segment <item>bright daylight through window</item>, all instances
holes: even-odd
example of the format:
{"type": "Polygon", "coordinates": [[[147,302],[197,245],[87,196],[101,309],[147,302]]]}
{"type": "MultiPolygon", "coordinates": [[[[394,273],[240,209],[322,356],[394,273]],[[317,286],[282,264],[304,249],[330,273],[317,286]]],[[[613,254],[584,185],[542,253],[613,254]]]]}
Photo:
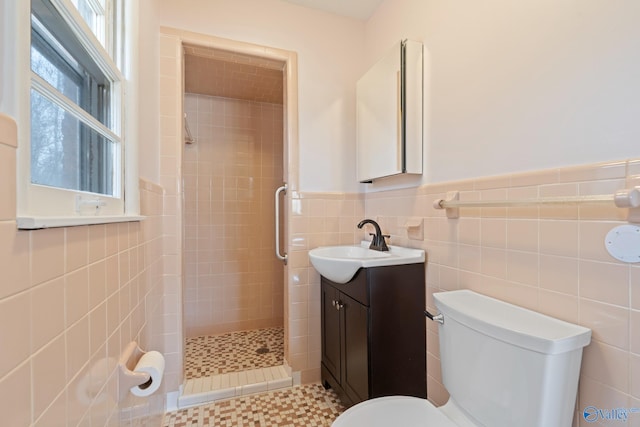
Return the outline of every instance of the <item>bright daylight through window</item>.
{"type": "Polygon", "coordinates": [[[37,210],[38,201],[46,200],[49,208],[61,215],[124,215],[124,139],[122,130],[123,78],[120,70],[122,54],[122,12],[119,0],[31,0],[30,89],[30,146],[28,167],[30,171],[28,190],[29,210],[37,210]]]}

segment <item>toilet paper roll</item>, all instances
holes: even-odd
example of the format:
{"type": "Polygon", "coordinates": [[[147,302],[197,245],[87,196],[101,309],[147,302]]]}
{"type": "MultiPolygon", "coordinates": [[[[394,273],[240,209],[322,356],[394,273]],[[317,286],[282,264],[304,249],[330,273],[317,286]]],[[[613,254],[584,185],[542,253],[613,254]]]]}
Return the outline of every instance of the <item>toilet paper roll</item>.
{"type": "Polygon", "coordinates": [[[130,388],[131,391],[135,396],[144,397],[151,395],[160,387],[165,367],[165,360],[162,354],[156,351],[150,351],[143,355],[138,362],[134,370],[136,372],[144,372],[150,374],[150,380],[143,384],[130,388]]]}

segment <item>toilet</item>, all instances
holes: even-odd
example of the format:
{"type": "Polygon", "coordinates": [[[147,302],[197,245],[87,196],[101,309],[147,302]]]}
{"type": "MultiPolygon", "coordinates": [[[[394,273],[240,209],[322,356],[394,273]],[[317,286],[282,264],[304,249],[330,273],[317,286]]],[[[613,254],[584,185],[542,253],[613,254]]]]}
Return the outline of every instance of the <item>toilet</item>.
{"type": "Polygon", "coordinates": [[[438,408],[425,399],[405,396],[387,396],[364,401],[348,409],[335,420],[332,427],[539,427],[571,427],[573,417],[583,348],[590,343],[591,330],[467,290],[434,293],[435,304],[443,320],[438,326],[442,375],[443,383],[450,395],[449,402],[438,408]]]}

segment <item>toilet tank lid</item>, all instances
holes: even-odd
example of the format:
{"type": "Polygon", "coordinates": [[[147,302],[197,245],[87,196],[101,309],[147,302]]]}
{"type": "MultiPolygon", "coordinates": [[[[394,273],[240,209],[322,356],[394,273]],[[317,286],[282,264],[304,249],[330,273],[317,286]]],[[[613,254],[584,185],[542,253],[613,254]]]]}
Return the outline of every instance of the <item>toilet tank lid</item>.
{"type": "Polygon", "coordinates": [[[451,291],[435,293],[434,298],[438,309],[444,316],[445,327],[448,317],[459,322],[470,328],[505,342],[545,354],[558,354],[581,348],[589,344],[591,336],[591,330],[587,328],[560,320],[468,290],[451,291]]]}

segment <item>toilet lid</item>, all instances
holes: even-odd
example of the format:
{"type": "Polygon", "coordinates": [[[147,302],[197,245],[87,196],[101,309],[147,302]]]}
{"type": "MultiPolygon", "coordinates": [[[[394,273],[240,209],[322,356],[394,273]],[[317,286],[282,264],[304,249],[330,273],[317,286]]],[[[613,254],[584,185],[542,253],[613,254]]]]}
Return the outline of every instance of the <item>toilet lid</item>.
{"type": "Polygon", "coordinates": [[[405,396],[390,396],[388,397],[376,398],[362,402],[348,409],[335,420],[331,427],[426,427],[458,427],[433,405],[425,399],[405,396]]]}

